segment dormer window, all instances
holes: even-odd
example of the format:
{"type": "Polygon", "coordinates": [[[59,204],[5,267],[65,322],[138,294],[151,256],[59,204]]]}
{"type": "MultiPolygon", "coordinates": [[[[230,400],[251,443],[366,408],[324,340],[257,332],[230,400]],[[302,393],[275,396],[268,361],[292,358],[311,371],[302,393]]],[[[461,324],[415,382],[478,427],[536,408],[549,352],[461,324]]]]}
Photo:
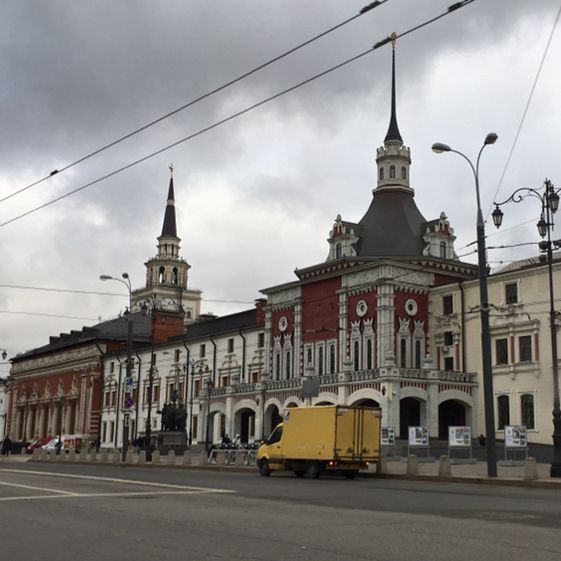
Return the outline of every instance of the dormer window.
{"type": "Polygon", "coordinates": [[[336,259],[340,259],[342,256],[342,247],[340,243],[338,243],[337,245],[336,243],[335,253],[335,257],[336,259]]]}
{"type": "Polygon", "coordinates": [[[395,165],[390,165],[389,170],[389,174],[390,178],[395,178],[396,176],[396,169],[395,165]]]}

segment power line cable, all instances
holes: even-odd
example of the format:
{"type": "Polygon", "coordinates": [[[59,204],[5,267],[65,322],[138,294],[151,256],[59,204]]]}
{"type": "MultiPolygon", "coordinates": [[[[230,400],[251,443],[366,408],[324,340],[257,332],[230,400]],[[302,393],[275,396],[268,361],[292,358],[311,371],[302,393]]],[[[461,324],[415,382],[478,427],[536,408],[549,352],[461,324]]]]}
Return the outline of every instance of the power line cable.
{"type": "MultiPolygon", "coordinates": [[[[222,125],[259,107],[314,81],[359,59],[392,41],[392,37],[386,37],[371,48],[334,66],[254,104],[195,132],[164,147],[100,177],[66,193],[0,224],[0,228],[5,226],[51,205],[131,168],[166,151],[222,125]]],[[[397,39],[403,37],[426,26],[475,1],[476,0],[465,0],[449,7],[447,11],[394,37],[397,39]]]]}
{"type": "Polygon", "coordinates": [[[325,31],[269,60],[214,89],[191,100],[177,108],[161,116],[88,154],[83,156],[59,169],[55,169],[46,176],[0,199],[1,203],[39,184],[56,175],[57,175],[118,144],[178,113],[237,83],[280,60],[338,29],[358,18],[362,15],[383,4],[389,0],[376,0],[361,9],[359,13],[330,28],[325,31]]]}
{"type": "MultiPolygon", "coordinates": [[[[558,11],[544,51],[526,104],[512,145],[506,162],[492,200],[496,200],[498,194],[502,186],[502,184],[518,141],[522,129],[539,79],[551,42],[561,14],[561,5],[558,11]]],[[[493,206],[491,203],[486,215],[487,220],[493,206]]]]}
{"type": "MultiPolygon", "coordinates": [[[[0,284],[0,288],[6,288],[30,290],[45,291],[49,292],[64,293],[107,296],[122,297],[129,298],[129,295],[124,293],[118,293],[82,290],[78,289],[70,289],[46,287],[26,286],[22,285],[0,284]]],[[[253,304],[254,301],[216,299],[202,298],[201,300],[205,302],[227,303],[246,304],[253,304]]]]}

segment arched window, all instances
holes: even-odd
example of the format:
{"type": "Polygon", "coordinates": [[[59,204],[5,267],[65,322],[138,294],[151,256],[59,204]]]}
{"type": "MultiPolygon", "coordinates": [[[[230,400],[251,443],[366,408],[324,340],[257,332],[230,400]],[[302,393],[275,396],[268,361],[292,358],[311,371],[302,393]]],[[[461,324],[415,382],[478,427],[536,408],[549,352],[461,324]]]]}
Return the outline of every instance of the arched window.
{"type": "Polygon", "coordinates": [[[415,368],[421,368],[421,341],[417,340],[415,343],[415,368]]]}
{"type": "Polygon", "coordinates": [[[406,339],[402,338],[400,341],[400,367],[402,368],[406,368],[407,360],[407,354],[406,349],[407,343],[406,339]]]}
{"type": "Polygon", "coordinates": [[[329,361],[330,367],[329,369],[331,374],[335,373],[335,362],[336,358],[335,349],[335,345],[331,345],[330,348],[330,356],[329,361]]]}
{"type": "Polygon", "coordinates": [[[161,266],[159,269],[158,282],[161,284],[165,282],[165,267],[161,266]]]}
{"type": "Polygon", "coordinates": [[[396,169],[395,165],[390,165],[389,170],[389,174],[390,178],[395,178],[396,176],[396,169]]]}
{"type": "Polygon", "coordinates": [[[401,179],[406,180],[407,178],[407,171],[405,166],[402,166],[401,169],[401,179]]]}
{"type": "Polygon", "coordinates": [[[318,352],[318,375],[321,376],[324,374],[323,361],[324,356],[323,355],[323,347],[319,347],[318,352]]]}
{"type": "Polygon", "coordinates": [[[286,360],[285,365],[285,374],[287,380],[291,377],[291,355],[290,351],[287,351],[285,356],[286,360]]]}
{"type": "Polygon", "coordinates": [[[280,379],[281,358],[281,357],[280,353],[277,353],[276,355],[275,374],[275,379],[280,379]]]}
{"type": "Polygon", "coordinates": [[[505,395],[500,395],[497,400],[498,406],[497,410],[498,414],[498,421],[497,430],[503,430],[506,425],[510,425],[509,396],[505,395]]]}
{"type": "Polygon", "coordinates": [[[529,429],[535,429],[534,406],[534,396],[531,394],[525,394],[521,396],[521,415],[522,425],[526,426],[528,430],[529,429]]]}
{"type": "Polygon", "coordinates": [[[359,346],[359,342],[355,340],[354,345],[354,370],[357,371],[360,369],[360,363],[359,346]]]}
{"type": "Polygon", "coordinates": [[[339,243],[337,244],[336,245],[336,256],[335,254],[336,259],[340,259],[342,256],[342,247],[340,243],[339,243]]]}
{"type": "Polygon", "coordinates": [[[441,243],[440,241],[440,257],[444,259],[447,257],[446,253],[446,242],[442,241],[441,243]]]}
{"type": "Polygon", "coordinates": [[[172,272],[173,276],[173,280],[172,281],[174,285],[177,285],[178,283],[178,271],[177,267],[174,267],[172,272]]]}
{"type": "Polygon", "coordinates": [[[366,368],[370,371],[373,367],[373,348],[372,339],[368,339],[366,343],[366,368]]]}
{"type": "Polygon", "coordinates": [[[166,256],[168,253],[168,245],[166,242],[164,245],[164,252],[166,256]]]}
{"type": "Polygon", "coordinates": [[[382,180],[384,179],[384,169],[385,168],[381,167],[379,169],[379,179],[382,180]]]}

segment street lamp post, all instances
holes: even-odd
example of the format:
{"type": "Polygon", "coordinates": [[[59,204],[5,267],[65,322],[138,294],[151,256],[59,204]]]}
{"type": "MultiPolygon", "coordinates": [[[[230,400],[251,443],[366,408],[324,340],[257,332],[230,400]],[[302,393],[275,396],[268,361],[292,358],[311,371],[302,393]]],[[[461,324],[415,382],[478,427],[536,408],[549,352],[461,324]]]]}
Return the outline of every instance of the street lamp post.
{"type": "Polygon", "coordinates": [[[151,437],[151,425],[152,423],[151,418],[152,406],[153,386],[154,364],[154,353],[153,338],[152,343],[150,361],[149,376],[148,399],[148,409],[145,428],[145,441],[146,459],[148,462],[152,462],[151,437]]]}
{"type": "Polygon", "coordinates": [[[495,434],[494,405],[490,335],[486,253],[485,240],[485,227],[481,207],[479,183],[479,166],[481,154],[486,146],[495,143],[498,137],[496,133],[487,133],[483,144],[479,151],[475,167],[469,158],[464,154],[443,143],[436,143],[432,145],[432,150],[437,153],[451,152],[459,155],[467,161],[474,175],[477,201],[477,231],[478,269],[480,300],[481,341],[483,370],[484,407],[485,416],[487,461],[487,476],[492,477],[497,477],[497,467],[495,434]]]}
{"type": "Polygon", "coordinates": [[[211,394],[213,387],[214,389],[214,384],[213,379],[209,377],[206,381],[208,402],[207,405],[208,409],[207,410],[206,429],[205,446],[207,454],[209,454],[211,445],[210,438],[210,430],[211,408],[211,394]]]}
{"type": "Polygon", "coordinates": [[[128,273],[124,272],[122,278],[117,278],[107,275],[100,275],[100,280],[104,281],[109,280],[114,280],[122,283],[127,287],[129,295],[129,303],[128,310],[126,314],[127,318],[127,347],[125,387],[123,405],[123,432],[122,461],[125,462],[128,447],[130,418],[130,411],[134,404],[132,396],[132,342],[133,330],[132,307],[132,291],[131,282],[128,273]]]}
{"type": "Polygon", "coordinates": [[[561,477],[561,416],[559,378],[556,317],[554,294],[553,269],[553,256],[551,232],[554,228],[554,215],[558,209],[561,189],[556,190],[550,180],[546,179],[543,187],[543,191],[531,188],[521,188],[516,190],[504,201],[500,203],[495,203],[495,208],[492,214],[494,224],[498,229],[502,223],[503,213],[499,207],[510,202],[519,203],[527,197],[537,198],[541,204],[541,212],[540,219],[537,224],[538,231],[542,239],[547,236],[547,240],[540,242],[539,246],[541,251],[546,253],[539,256],[541,261],[547,260],[548,272],[550,311],[549,310],[552,360],[553,384],[553,443],[554,447],[553,458],[550,468],[550,477],[561,477]]]}

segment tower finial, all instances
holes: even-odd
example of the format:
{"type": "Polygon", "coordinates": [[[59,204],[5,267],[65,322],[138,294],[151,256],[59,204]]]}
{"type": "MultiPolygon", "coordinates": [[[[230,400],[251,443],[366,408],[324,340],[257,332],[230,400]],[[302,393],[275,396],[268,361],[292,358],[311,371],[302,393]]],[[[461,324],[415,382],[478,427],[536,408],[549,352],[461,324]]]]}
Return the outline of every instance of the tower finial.
{"type": "Polygon", "coordinates": [[[173,178],[173,174],[174,168],[173,163],[170,163],[169,168],[171,178],[172,176],[173,178]]]}
{"type": "Polygon", "coordinates": [[[395,75],[395,47],[397,36],[395,32],[391,33],[392,51],[392,78],[391,101],[391,111],[390,122],[387,134],[385,138],[385,142],[392,141],[397,141],[403,144],[403,141],[398,127],[396,113],[396,98],[395,75]]]}

